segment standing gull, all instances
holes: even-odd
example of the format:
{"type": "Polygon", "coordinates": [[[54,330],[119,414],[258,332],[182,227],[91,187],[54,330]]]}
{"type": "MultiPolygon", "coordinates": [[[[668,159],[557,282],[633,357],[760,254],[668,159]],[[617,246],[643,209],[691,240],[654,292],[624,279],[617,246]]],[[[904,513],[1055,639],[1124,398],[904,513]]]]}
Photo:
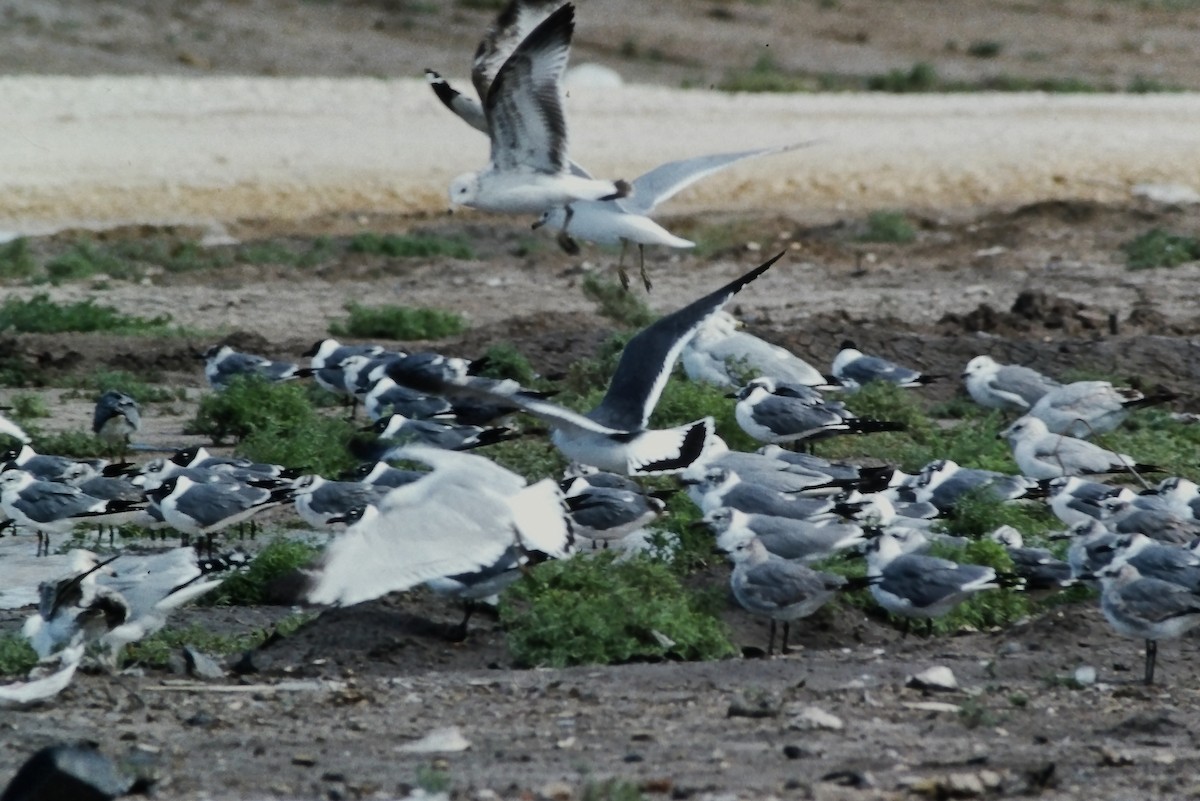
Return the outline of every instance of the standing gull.
{"type": "Polygon", "coordinates": [[[780,382],[768,377],[760,377],[754,379],[733,396],[737,398],[735,416],[740,428],[757,441],[772,444],[812,441],[845,434],[859,434],[905,430],[904,424],[859,417],[847,410],[843,402],[826,402],[818,392],[806,386],[780,382]]]}
{"type": "Polygon", "coordinates": [[[128,447],[131,436],[141,429],[140,410],[137,402],[133,397],[115,390],[109,390],[102,395],[95,406],[93,418],[93,432],[101,439],[124,452],[128,447]]]}
{"type": "Polygon", "coordinates": [[[562,101],[561,77],[567,63],[574,26],[574,5],[563,5],[543,20],[509,51],[512,41],[521,34],[518,15],[512,16],[506,13],[521,4],[511,4],[492,27],[476,52],[472,77],[482,101],[491,143],[490,163],[483,170],[458,176],[449,187],[451,204],[472,206],[483,211],[539,214],[551,208],[579,200],[606,200],[627,196],[631,188],[623,181],[614,182],[573,175],[568,168],[567,128],[562,101]]]}
{"type": "Polygon", "coordinates": [[[226,389],[233,380],[240,376],[259,376],[270,382],[277,382],[310,376],[313,372],[311,368],[301,368],[296,364],[288,362],[276,362],[261,356],[238,352],[228,345],[212,346],[199,357],[205,360],[205,375],[211,387],[218,390],[226,389]]]}
{"type": "Polygon", "coordinates": [[[1027,415],[1018,419],[996,436],[1009,442],[1015,460],[1022,474],[1034,479],[1049,479],[1065,476],[1114,473],[1164,472],[1154,465],[1138,463],[1133,457],[1108,450],[1086,441],[1050,433],[1041,419],[1027,415]]]}
{"type": "Polygon", "coordinates": [[[730,586],[736,600],[745,610],[770,618],[770,630],[767,654],[773,654],[777,621],[783,621],[781,653],[787,654],[790,622],[811,615],[824,605],[840,590],[848,587],[848,580],[840,576],[816,571],[801,564],[778,557],[768,552],[761,541],[752,535],[744,533],[727,537],[717,544],[728,553],[734,565],[730,580],[730,586]]]}
{"type": "Polygon", "coordinates": [[[1132,564],[1112,564],[1097,573],[1102,582],[1101,608],[1105,617],[1116,632],[1123,636],[1145,640],[1145,661],[1144,682],[1148,685],[1153,684],[1158,640],[1178,637],[1200,623],[1200,595],[1182,586],[1160,579],[1142,576],[1132,564]]]}
{"type": "Polygon", "coordinates": [[[876,381],[892,383],[902,387],[916,387],[933,382],[942,376],[924,374],[917,370],[901,366],[884,358],[863,354],[852,341],[846,340],[841,344],[841,348],[832,363],[832,374],[851,387],[858,387],[876,381]]]}
{"type": "Polygon", "coordinates": [[[1025,413],[1047,393],[1061,386],[1059,382],[1030,368],[1018,365],[1003,365],[986,355],[980,355],[969,360],[962,375],[969,395],[978,404],[987,408],[1025,413]]]}
{"type": "Polygon", "coordinates": [[[576,413],[520,389],[514,382],[483,380],[462,376],[447,382],[437,381],[416,388],[438,394],[469,394],[509,402],[549,424],[554,430],[550,439],[569,460],[624,475],[668,474],[680,472],[702,457],[714,443],[715,422],[710,416],[672,429],[647,430],[650,416],[661,395],[679,354],[704,320],[721,309],[738,292],[772,266],[784,254],[780,253],[736,280],[643,329],[627,343],[601,404],[585,414],[576,413]]]}

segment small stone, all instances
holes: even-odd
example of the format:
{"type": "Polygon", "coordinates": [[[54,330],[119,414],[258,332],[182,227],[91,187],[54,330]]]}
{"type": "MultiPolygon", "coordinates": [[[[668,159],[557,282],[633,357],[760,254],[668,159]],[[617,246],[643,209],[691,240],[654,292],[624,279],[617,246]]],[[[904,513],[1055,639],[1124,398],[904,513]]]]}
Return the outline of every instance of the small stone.
{"type": "Polygon", "coordinates": [[[418,740],[397,746],[395,750],[407,753],[430,753],[455,752],[467,750],[471,745],[458,727],[454,726],[434,730],[418,740]]]}
{"type": "Polygon", "coordinates": [[[308,754],[297,754],[292,757],[291,762],[294,765],[305,767],[311,767],[316,765],[317,761],[315,756],[308,754]]]}
{"type": "Polygon", "coordinates": [[[844,723],[840,718],[817,707],[811,706],[803,709],[788,722],[788,728],[802,731],[821,730],[831,730],[836,731],[844,728],[844,723]]]}
{"type": "Polygon", "coordinates": [[[906,686],[928,692],[943,692],[956,691],[960,689],[957,679],[949,668],[944,666],[934,666],[920,673],[910,676],[906,680],[906,686]]]}
{"type": "Polygon", "coordinates": [[[1077,684],[1082,687],[1093,685],[1096,682],[1097,674],[1095,667],[1084,665],[1077,668],[1074,672],[1074,679],[1077,684]]]}
{"type": "Polygon", "coordinates": [[[781,702],[778,697],[764,690],[748,689],[737,691],[731,700],[727,713],[727,717],[743,717],[758,718],[775,717],[780,714],[781,702]]]}
{"type": "Polygon", "coordinates": [[[190,646],[184,646],[183,652],[188,674],[196,678],[205,679],[221,679],[225,677],[225,671],[213,658],[190,646]]]}
{"type": "Polygon", "coordinates": [[[537,792],[538,796],[553,801],[570,801],[573,795],[573,791],[570,785],[562,781],[552,781],[542,786],[537,792]]]}
{"type": "Polygon", "coordinates": [[[955,773],[947,776],[944,785],[945,793],[942,797],[957,798],[982,796],[986,790],[983,782],[977,774],[969,773],[955,773]]]}
{"type": "Polygon", "coordinates": [[[783,747],[783,755],[789,760],[793,760],[815,756],[813,751],[798,745],[790,744],[783,747]]]}
{"type": "Polygon", "coordinates": [[[1124,767],[1133,765],[1135,760],[1129,752],[1118,751],[1108,746],[1102,746],[1098,748],[1100,755],[1100,765],[1108,767],[1124,767]]]}

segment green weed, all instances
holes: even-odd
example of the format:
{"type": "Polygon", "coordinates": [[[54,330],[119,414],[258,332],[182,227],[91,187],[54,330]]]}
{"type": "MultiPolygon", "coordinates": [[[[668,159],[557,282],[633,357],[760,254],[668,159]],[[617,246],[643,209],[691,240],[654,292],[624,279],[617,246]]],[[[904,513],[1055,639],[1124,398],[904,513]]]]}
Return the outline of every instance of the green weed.
{"type": "Polygon", "coordinates": [[[52,283],[58,284],[65,281],[76,280],[102,274],[115,278],[129,278],[134,274],[127,262],[113,254],[109,249],[95,245],[86,241],[81,241],[74,244],[67,250],[46,262],[45,269],[47,276],[52,283]]]}
{"type": "Polygon", "coordinates": [[[425,793],[434,795],[448,792],[451,786],[450,773],[432,766],[422,765],[417,767],[415,780],[418,787],[422,789],[425,793]]]}
{"type": "MultiPolygon", "coordinates": [[[[946,615],[933,621],[934,634],[951,634],[965,627],[981,630],[997,627],[1007,627],[1030,615],[1032,607],[1031,602],[1023,592],[1006,589],[998,589],[978,592],[946,615]]],[[[998,543],[986,539],[971,542],[960,548],[936,542],[930,549],[929,555],[949,559],[959,563],[991,566],[999,573],[1012,573],[1014,566],[1004,547],[998,543]]]]}
{"type": "Polygon", "coordinates": [[[1156,228],[1138,236],[1121,246],[1125,254],[1128,268],[1132,270],[1150,269],[1160,267],[1172,267],[1188,262],[1200,259],[1200,239],[1190,236],[1175,234],[1156,228]]]}
{"type": "Polygon", "coordinates": [[[255,556],[247,567],[230,575],[220,586],[200,599],[200,606],[245,606],[260,605],[268,601],[267,591],[271,583],[288,573],[311,562],[319,552],[318,548],[298,540],[278,538],[255,556]]]}
{"type": "Polygon", "coordinates": [[[122,314],[110,307],[96,304],[92,299],[64,305],[56,304],[45,294],[37,294],[27,300],[9,298],[0,305],[0,331],[9,330],[20,333],[103,332],[122,334],[164,335],[176,332],[169,326],[171,319],[169,315],[146,318],[122,314]]]}
{"type": "Polygon", "coordinates": [[[636,783],[616,778],[611,778],[602,781],[590,780],[586,781],[580,791],[580,801],[644,801],[645,796],[636,783]]]}
{"type": "Polygon", "coordinates": [[[26,433],[33,439],[32,446],[37,452],[62,455],[77,458],[92,458],[108,456],[112,448],[94,436],[89,429],[87,432],[76,430],[52,432],[43,432],[33,427],[26,427],[26,433]]]}
{"type": "Polygon", "coordinates": [[[166,403],[184,399],[185,393],[182,388],[172,388],[158,384],[148,383],[145,376],[121,370],[99,369],[89,374],[75,377],[72,384],[80,389],[100,394],[110,390],[117,390],[134,398],[139,404],[166,403]]]}
{"type": "Polygon", "coordinates": [[[0,245],[0,279],[7,280],[26,280],[33,277],[37,271],[37,263],[33,256],[27,238],[20,237],[0,245]]]}
{"type": "Polygon", "coordinates": [[[624,663],[632,660],[673,656],[690,660],[720,659],[736,653],[720,620],[697,609],[698,600],[682,586],[669,566],[640,556],[618,563],[615,553],[604,552],[598,555],[542,564],[504,593],[500,610],[510,652],[517,664],[562,667],[567,665],[624,663]]]}
{"type": "Polygon", "coordinates": [[[240,440],[259,430],[275,431],[299,425],[313,414],[312,406],[308,401],[303,387],[297,383],[273,383],[258,375],[237,376],[224,391],[204,396],[194,418],[185,427],[185,433],[207,435],[219,444],[230,437],[240,440]]]}
{"type": "Polygon", "coordinates": [[[324,475],[336,475],[355,466],[358,462],[346,448],[356,432],[354,426],[344,419],[320,414],[310,407],[309,413],[299,420],[286,421],[274,420],[250,433],[238,443],[237,454],[256,461],[274,463],[302,469],[306,472],[324,475]]]}
{"type": "Polygon", "coordinates": [[[406,235],[364,233],[355,236],[350,241],[348,249],[352,252],[386,256],[394,258],[429,258],[442,257],[466,260],[472,260],[476,258],[475,252],[468,242],[458,237],[450,238],[421,233],[406,235]]]}
{"type": "Polygon", "coordinates": [[[587,274],[581,284],[584,296],[596,304],[596,311],[601,315],[623,326],[639,329],[648,325],[657,319],[657,315],[652,311],[639,296],[622,288],[618,283],[603,279],[593,274],[587,274]]]}
{"type": "Polygon", "coordinates": [[[875,76],[868,79],[867,86],[868,90],[895,93],[916,93],[936,91],[938,84],[938,77],[934,66],[926,62],[917,62],[909,70],[894,69],[883,75],[875,76]]]}
{"type": "Polygon", "coordinates": [[[530,387],[538,377],[527,358],[509,342],[500,342],[491,345],[485,352],[483,356],[487,363],[483,370],[479,372],[481,376],[498,379],[510,379],[525,387],[530,387]]]}
{"type": "Polygon", "coordinates": [[[729,71],[716,88],[721,91],[762,93],[766,92],[783,93],[810,91],[814,88],[811,79],[784,70],[768,55],[762,55],[749,70],[729,71]]]}
{"type": "Polygon", "coordinates": [[[560,476],[567,466],[567,462],[558,449],[551,444],[545,436],[532,435],[527,437],[500,442],[486,447],[486,456],[503,467],[525,477],[528,482],[535,482],[549,476],[560,476]]]}
{"type": "Polygon", "coordinates": [[[1003,50],[1003,43],[993,40],[974,40],[968,46],[966,51],[969,56],[982,59],[989,59],[998,57],[1003,50]]]}
{"type": "Polygon", "coordinates": [[[895,243],[899,244],[913,242],[916,237],[915,229],[902,212],[894,211],[877,211],[870,214],[867,220],[865,229],[858,237],[859,241],[878,243],[895,243]]]}
{"type": "Polygon", "coordinates": [[[350,316],[343,321],[336,321],[330,324],[329,331],[333,336],[401,340],[433,340],[462,333],[468,327],[462,317],[456,313],[427,308],[414,308],[391,305],[368,307],[353,302],[345,306],[350,316]]]}
{"type": "Polygon", "coordinates": [[[21,393],[13,396],[8,400],[12,408],[12,416],[21,421],[37,418],[43,418],[51,416],[45,402],[40,396],[21,393]]]}
{"type": "Polygon", "coordinates": [[[957,503],[950,519],[939,524],[939,529],[950,534],[979,540],[996,529],[1006,525],[1014,527],[1027,537],[1034,536],[1040,538],[1048,532],[1061,527],[1056,518],[1044,504],[1021,503],[1001,500],[989,487],[980,487],[967,492],[957,503]]]}
{"type": "Polygon", "coordinates": [[[37,663],[38,657],[26,638],[17,633],[2,633],[0,637],[0,675],[12,676],[25,674],[37,663]]]}

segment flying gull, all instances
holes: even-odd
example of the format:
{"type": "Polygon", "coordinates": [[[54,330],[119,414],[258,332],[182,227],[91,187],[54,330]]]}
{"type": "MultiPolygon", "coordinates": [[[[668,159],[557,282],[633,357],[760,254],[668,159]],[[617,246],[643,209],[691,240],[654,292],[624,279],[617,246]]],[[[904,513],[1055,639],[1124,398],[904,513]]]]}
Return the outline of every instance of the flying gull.
{"type": "Polygon", "coordinates": [[[467,205],[484,211],[535,214],[578,200],[603,200],[625,197],[631,188],[625,181],[604,181],[572,174],[568,166],[567,129],[562,100],[561,78],[567,62],[574,25],[574,5],[564,4],[539,23],[509,52],[510,43],[523,32],[507,12],[523,4],[513,3],[500,16],[477,50],[472,76],[483,103],[491,145],[490,161],[483,170],[458,177],[450,185],[450,200],[453,205],[467,205]]]}
{"type": "Polygon", "coordinates": [[[415,387],[436,394],[462,394],[479,396],[512,404],[552,426],[551,440],[569,460],[624,475],[670,474],[682,471],[706,453],[714,441],[715,422],[710,416],[672,429],[647,429],[650,416],[661,395],[680,352],[704,320],[721,309],[739,291],[771,267],[784,253],[780,253],[736,280],[648,326],[627,342],[605,396],[597,407],[581,415],[520,389],[514,382],[482,380],[466,376],[415,387]]]}

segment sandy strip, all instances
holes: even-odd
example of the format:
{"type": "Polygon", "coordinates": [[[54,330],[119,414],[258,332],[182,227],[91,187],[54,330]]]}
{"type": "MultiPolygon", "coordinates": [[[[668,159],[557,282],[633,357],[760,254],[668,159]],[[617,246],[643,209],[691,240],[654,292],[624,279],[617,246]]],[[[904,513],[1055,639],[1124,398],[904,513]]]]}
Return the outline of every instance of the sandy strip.
{"type": "MultiPolygon", "coordinates": [[[[0,79],[0,99],[7,114],[0,136],[0,230],[36,232],[72,224],[109,225],[131,222],[204,222],[251,218],[300,219],[330,211],[413,213],[444,211],[446,186],[455,175],[478,168],[486,159],[486,140],[444,110],[420,80],[103,77],[90,79],[19,77],[0,79]]],[[[1100,96],[1003,95],[903,96],[861,95],[742,95],[628,86],[617,90],[573,90],[569,102],[573,155],[599,175],[631,177],[660,162],[689,155],[815,139],[810,149],[743,165],[678,197],[665,212],[772,209],[804,215],[892,206],[950,209],[1066,197],[1120,199],[1138,182],[1171,182],[1200,187],[1200,95],[1100,96]]]]}

